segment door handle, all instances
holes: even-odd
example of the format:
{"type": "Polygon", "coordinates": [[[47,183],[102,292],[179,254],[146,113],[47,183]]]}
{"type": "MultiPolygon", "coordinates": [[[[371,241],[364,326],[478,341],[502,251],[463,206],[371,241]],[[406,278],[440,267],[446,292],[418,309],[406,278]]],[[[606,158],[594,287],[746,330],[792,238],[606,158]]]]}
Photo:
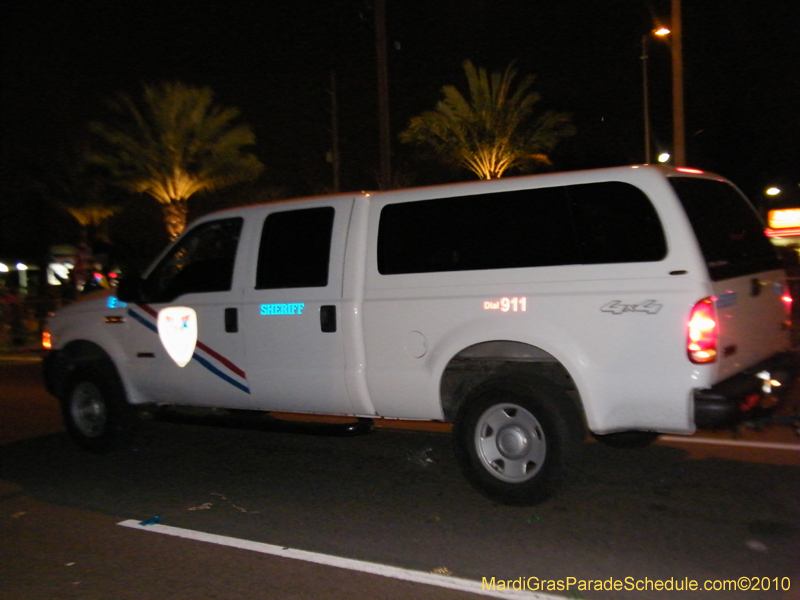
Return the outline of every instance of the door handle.
{"type": "Polygon", "coordinates": [[[322,332],[336,332],[337,328],[336,307],[335,305],[324,305],[320,307],[320,323],[322,332]]]}
{"type": "Polygon", "coordinates": [[[237,308],[225,308],[224,313],[224,321],[225,331],[230,333],[234,333],[238,332],[238,312],[237,308]]]}

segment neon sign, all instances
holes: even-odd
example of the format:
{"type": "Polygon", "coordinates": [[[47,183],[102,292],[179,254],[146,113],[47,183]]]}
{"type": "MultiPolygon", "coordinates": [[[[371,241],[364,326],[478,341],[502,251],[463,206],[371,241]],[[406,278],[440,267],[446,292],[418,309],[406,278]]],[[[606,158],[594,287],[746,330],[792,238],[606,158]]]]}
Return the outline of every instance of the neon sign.
{"type": "Polygon", "coordinates": [[[800,227],[800,208],[792,208],[788,209],[776,209],[768,211],[768,226],[773,229],[784,229],[800,227]]]}
{"type": "Polygon", "coordinates": [[[157,327],[160,339],[167,353],[179,367],[184,367],[192,359],[197,341],[198,329],[197,314],[192,308],[178,306],[164,308],[159,311],[157,319],[157,327]]]}
{"type": "Polygon", "coordinates": [[[527,312],[527,297],[504,297],[497,300],[488,300],[483,302],[483,310],[497,310],[503,312],[527,312]]]}
{"type": "Polygon", "coordinates": [[[301,315],[305,305],[304,303],[279,303],[275,304],[260,304],[260,316],[273,315],[301,315]]]}

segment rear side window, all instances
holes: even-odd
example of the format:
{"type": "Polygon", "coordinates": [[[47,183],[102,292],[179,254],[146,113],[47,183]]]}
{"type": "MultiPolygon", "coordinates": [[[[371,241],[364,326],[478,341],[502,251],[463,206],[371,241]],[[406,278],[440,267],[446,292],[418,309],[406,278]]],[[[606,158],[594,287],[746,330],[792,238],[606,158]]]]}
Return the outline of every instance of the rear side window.
{"type": "Polygon", "coordinates": [[[638,188],[622,182],[603,182],[583,185],[524,190],[391,204],[384,207],[381,213],[378,241],[378,271],[386,275],[393,274],[495,269],[583,264],[654,261],[662,259],[666,253],[666,244],[659,219],[647,196],[638,188]]]}
{"type": "Polygon", "coordinates": [[[322,207],[273,213],[268,216],[263,227],[259,251],[256,279],[256,289],[268,289],[314,287],[324,287],[328,284],[331,238],[335,211],[333,207],[322,207]]]}
{"type": "Polygon", "coordinates": [[[378,245],[378,269],[383,274],[392,274],[492,269],[569,264],[577,261],[578,251],[569,235],[563,235],[563,224],[566,219],[566,208],[562,189],[551,188],[447,198],[387,205],[382,209],[378,245]]]}
{"type": "Polygon", "coordinates": [[[582,249],[582,263],[590,264],[660,261],[665,257],[667,250],[665,237],[660,220],[650,200],[638,187],[622,182],[603,182],[566,187],[570,203],[577,240],[582,249]]]}
{"type": "Polygon", "coordinates": [[[690,221],[700,246],[712,280],[717,281],[779,268],[781,264],[776,251],[764,233],[764,226],[755,210],[746,198],[729,183],[699,178],[670,178],[670,182],[677,194],[690,221]]]}

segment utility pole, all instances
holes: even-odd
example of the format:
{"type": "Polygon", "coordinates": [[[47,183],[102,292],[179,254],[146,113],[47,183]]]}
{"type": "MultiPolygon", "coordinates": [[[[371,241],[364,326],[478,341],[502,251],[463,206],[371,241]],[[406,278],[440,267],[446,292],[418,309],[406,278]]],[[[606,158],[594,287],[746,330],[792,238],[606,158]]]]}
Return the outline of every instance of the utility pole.
{"type": "Polygon", "coordinates": [[[389,109],[388,76],[386,46],[386,0],[375,0],[375,28],[377,63],[378,83],[379,140],[379,188],[385,190],[391,188],[391,172],[390,159],[391,155],[389,109]]]}
{"type": "Polygon", "coordinates": [[[332,165],[333,173],[333,192],[337,194],[340,190],[340,168],[339,145],[338,122],[338,101],[337,96],[335,71],[331,71],[331,88],[330,92],[331,98],[331,115],[332,121],[331,125],[332,143],[332,148],[330,154],[330,161],[332,165]]]}
{"type": "Polygon", "coordinates": [[[672,57],[673,91],[673,122],[674,166],[686,166],[686,149],[684,107],[682,34],[681,0],[672,0],[671,4],[672,57]]]}
{"type": "Polygon", "coordinates": [[[642,64],[643,100],[644,139],[645,153],[645,164],[651,163],[651,135],[649,109],[648,71],[647,63],[648,59],[647,39],[648,35],[643,35],[641,43],[642,47],[642,52],[641,56],[642,64]]]}

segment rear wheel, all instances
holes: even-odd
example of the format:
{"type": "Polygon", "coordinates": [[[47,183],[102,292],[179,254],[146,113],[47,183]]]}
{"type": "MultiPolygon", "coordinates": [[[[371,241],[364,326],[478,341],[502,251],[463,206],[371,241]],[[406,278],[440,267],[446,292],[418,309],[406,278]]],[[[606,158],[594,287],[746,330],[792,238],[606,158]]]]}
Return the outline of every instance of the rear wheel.
{"type": "Polygon", "coordinates": [[[478,491],[490,499],[501,503],[515,505],[532,505],[547,499],[559,488],[570,470],[574,467],[583,437],[583,428],[577,410],[571,402],[557,387],[546,381],[492,380],[478,387],[465,401],[456,419],[454,442],[457,459],[465,476],[478,491]]]}
{"type": "Polygon", "coordinates": [[[129,436],[135,417],[133,409],[126,401],[122,385],[112,364],[106,361],[77,366],[70,377],[70,381],[62,401],[62,412],[66,428],[71,437],[79,446],[94,452],[106,452],[116,447],[129,436]]]}

